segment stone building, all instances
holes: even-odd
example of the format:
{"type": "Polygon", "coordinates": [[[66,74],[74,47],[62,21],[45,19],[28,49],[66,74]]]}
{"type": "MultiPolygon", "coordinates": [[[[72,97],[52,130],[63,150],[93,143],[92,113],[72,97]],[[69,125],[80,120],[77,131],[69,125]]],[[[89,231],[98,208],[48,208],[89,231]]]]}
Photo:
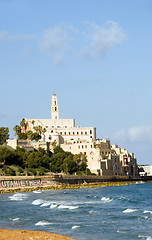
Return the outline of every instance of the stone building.
{"type": "MultiPolygon", "coordinates": [[[[49,144],[51,151],[54,144],[59,145],[63,148],[64,151],[69,151],[75,154],[82,153],[86,155],[88,167],[90,170],[92,172],[102,176],[136,176],[138,173],[138,169],[137,165],[136,160],[133,153],[128,153],[128,151],[124,149],[119,148],[118,145],[111,145],[110,140],[108,139],[96,139],[96,127],[75,127],[75,119],[59,119],[59,108],[56,94],[53,94],[52,98],[51,113],[51,119],[25,119],[27,126],[26,131],[30,130],[34,132],[36,127],[41,126],[41,129],[46,130],[41,132],[42,141],[39,141],[38,146],[43,142],[44,147],[49,144]]],[[[35,144],[31,142],[31,145],[35,144]]]]}

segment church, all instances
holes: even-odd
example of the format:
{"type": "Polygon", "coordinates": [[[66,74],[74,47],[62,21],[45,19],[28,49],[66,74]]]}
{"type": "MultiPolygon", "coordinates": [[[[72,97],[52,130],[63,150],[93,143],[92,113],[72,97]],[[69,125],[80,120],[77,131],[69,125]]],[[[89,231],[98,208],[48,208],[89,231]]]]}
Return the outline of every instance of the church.
{"type": "Polygon", "coordinates": [[[116,145],[111,145],[109,139],[96,139],[96,127],[75,127],[75,119],[59,119],[59,109],[58,102],[56,94],[52,94],[51,119],[26,119],[27,127],[26,131],[30,130],[34,132],[34,128],[40,126],[42,130],[41,137],[42,142],[47,142],[52,150],[52,144],[59,145],[65,151],[73,152],[71,153],[76,154],[82,153],[86,155],[87,159],[87,165],[91,172],[97,174],[101,176],[138,176],[138,168],[137,164],[136,159],[133,153],[129,153],[125,148],[121,148],[116,145]]]}

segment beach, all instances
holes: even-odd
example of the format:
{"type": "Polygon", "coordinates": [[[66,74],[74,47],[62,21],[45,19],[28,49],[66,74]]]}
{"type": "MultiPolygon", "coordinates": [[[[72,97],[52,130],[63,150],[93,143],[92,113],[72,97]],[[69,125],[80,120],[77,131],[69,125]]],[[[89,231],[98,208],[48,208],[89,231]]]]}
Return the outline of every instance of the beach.
{"type": "Polygon", "coordinates": [[[0,229],[0,240],[13,240],[11,239],[20,240],[29,240],[27,239],[34,240],[40,240],[44,239],[49,240],[75,240],[69,237],[63,236],[57,234],[45,232],[39,231],[35,231],[19,230],[8,230],[0,229]]]}

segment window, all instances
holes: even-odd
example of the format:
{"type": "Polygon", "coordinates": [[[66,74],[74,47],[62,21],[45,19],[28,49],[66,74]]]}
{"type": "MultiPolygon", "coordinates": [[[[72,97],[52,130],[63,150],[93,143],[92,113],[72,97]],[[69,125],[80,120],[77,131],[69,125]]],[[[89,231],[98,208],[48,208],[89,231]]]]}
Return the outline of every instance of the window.
{"type": "Polygon", "coordinates": [[[78,145],[78,149],[80,149],[80,145],[78,145]]]}
{"type": "Polygon", "coordinates": [[[66,136],[66,131],[65,134],[66,136]]]}
{"type": "Polygon", "coordinates": [[[69,134],[70,136],[70,131],[69,134]]]}
{"type": "Polygon", "coordinates": [[[84,147],[82,144],[82,149],[84,147]]]}
{"type": "Polygon", "coordinates": [[[81,135],[83,135],[83,132],[81,132],[81,135]]]}
{"type": "Polygon", "coordinates": [[[73,131],[73,136],[75,134],[73,131]]]}
{"type": "Polygon", "coordinates": [[[87,132],[85,132],[85,135],[87,135],[87,132]]]}
{"type": "Polygon", "coordinates": [[[87,145],[85,145],[85,148],[87,148],[87,145]]]}
{"type": "Polygon", "coordinates": [[[92,134],[92,130],[90,130],[90,134],[92,134]]]}
{"type": "Polygon", "coordinates": [[[92,149],[92,144],[91,147],[92,149]]]}
{"type": "Polygon", "coordinates": [[[67,126],[64,127],[67,128],[67,126]]]}
{"type": "Polygon", "coordinates": [[[77,132],[77,135],[79,135],[79,132],[77,132]]]}
{"type": "Polygon", "coordinates": [[[60,135],[62,135],[62,132],[60,132],[60,135]]]}
{"type": "Polygon", "coordinates": [[[57,107],[55,107],[55,111],[57,111],[57,107]]]}
{"type": "Polygon", "coordinates": [[[83,153],[86,155],[86,152],[83,153]]]}
{"type": "Polygon", "coordinates": [[[53,133],[53,130],[51,130],[51,133],[53,133]]]}

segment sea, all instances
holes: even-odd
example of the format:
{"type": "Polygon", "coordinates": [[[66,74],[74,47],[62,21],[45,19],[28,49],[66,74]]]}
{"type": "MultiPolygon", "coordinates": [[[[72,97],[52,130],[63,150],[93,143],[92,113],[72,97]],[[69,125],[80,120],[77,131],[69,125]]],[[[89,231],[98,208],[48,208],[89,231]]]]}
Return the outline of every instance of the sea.
{"type": "Polygon", "coordinates": [[[78,240],[148,240],[152,240],[152,183],[137,182],[136,184],[133,184],[121,186],[99,187],[92,188],[90,187],[86,188],[59,190],[50,190],[27,192],[19,192],[11,194],[0,194],[0,228],[7,229],[20,229],[44,231],[55,233],[71,237],[78,240]]]}

